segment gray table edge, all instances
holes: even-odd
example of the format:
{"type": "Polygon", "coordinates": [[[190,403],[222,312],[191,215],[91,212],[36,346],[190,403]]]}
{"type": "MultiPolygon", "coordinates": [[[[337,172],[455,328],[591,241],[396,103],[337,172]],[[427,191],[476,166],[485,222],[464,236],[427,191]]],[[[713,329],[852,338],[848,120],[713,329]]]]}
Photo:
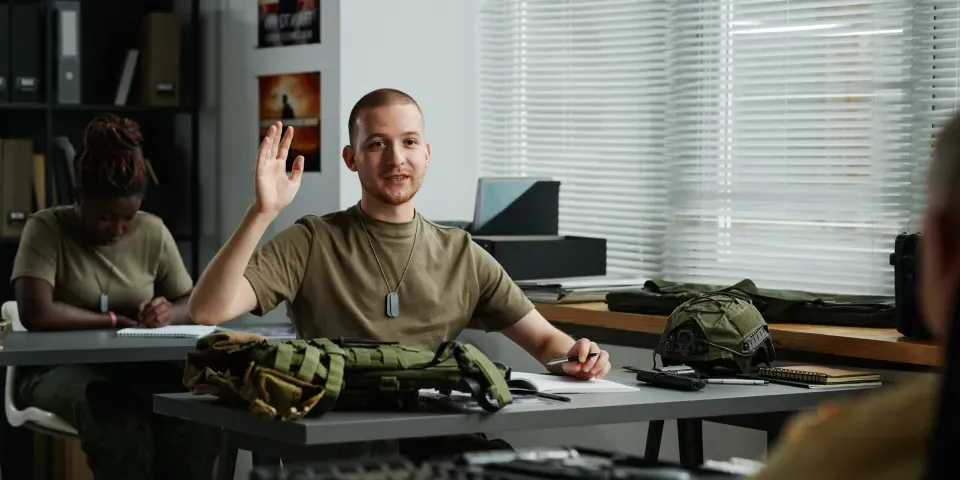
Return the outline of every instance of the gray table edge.
{"type": "MultiPolygon", "coordinates": [[[[521,430],[536,430],[594,425],[694,418],[703,418],[778,412],[792,412],[812,408],[826,400],[870,391],[865,389],[853,389],[813,391],[797,389],[797,393],[774,395],[694,399],[656,403],[625,403],[610,405],[578,405],[574,407],[559,405],[557,409],[549,408],[506,410],[493,414],[425,411],[388,413],[378,412],[363,420],[363,414],[351,414],[351,421],[328,421],[336,412],[318,418],[295,422],[284,422],[256,417],[248,411],[220,406],[210,397],[187,394],[161,394],[154,397],[154,412],[221,428],[231,432],[261,437],[296,445],[314,445],[478,433],[497,433],[521,430]]],[[[695,396],[697,392],[677,392],[695,396]]]]}

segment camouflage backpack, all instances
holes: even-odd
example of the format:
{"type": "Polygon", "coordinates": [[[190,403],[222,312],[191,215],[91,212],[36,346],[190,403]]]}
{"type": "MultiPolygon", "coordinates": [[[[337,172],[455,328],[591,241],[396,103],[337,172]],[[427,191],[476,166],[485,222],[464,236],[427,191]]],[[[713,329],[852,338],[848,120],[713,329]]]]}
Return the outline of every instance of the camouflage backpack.
{"type": "Polygon", "coordinates": [[[775,359],[775,352],[766,321],[747,296],[734,290],[702,293],[683,303],[672,312],[654,352],[660,355],[665,365],[685,364],[701,372],[708,372],[717,368],[729,369],[739,373],[750,373],[757,364],[769,364],[775,359]]]}
{"type": "Polygon", "coordinates": [[[189,353],[184,374],[184,385],[193,393],[213,395],[228,403],[246,405],[256,415],[283,420],[296,420],[312,412],[323,413],[346,401],[352,405],[380,403],[401,406],[416,400],[420,389],[435,389],[447,394],[455,390],[469,393],[486,411],[496,411],[513,401],[506,380],[509,376],[509,368],[491,361],[474,346],[450,342],[442,344],[436,352],[389,342],[319,338],[311,340],[278,340],[241,332],[218,332],[199,339],[195,349],[189,353]]]}

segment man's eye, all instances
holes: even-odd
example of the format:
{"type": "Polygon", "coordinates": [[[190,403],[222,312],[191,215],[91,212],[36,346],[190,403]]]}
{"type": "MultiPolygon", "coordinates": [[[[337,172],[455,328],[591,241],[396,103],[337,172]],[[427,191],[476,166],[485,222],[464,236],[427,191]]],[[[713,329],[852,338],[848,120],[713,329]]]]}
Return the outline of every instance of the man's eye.
{"type": "Polygon", "coordinates": [[[406,141],[407,145],[416,145],[418,142],[416,140],[412,139],[409,139],[406,141]]]}
{"type": "Polygon", "coordinates": [[[380,148],[381,147],[384,145],[384,142],[380,141],[378,141],[371,144],[372,147],[380,148]]]}

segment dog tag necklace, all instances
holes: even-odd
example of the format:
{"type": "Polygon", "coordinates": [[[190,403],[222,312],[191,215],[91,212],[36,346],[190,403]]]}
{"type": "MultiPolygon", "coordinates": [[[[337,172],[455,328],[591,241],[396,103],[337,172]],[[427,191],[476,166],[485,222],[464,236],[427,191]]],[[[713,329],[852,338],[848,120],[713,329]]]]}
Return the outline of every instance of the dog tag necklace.
{"type": "Polygon", "coordinates": [[[357,210],[357,215],[364,232],[375,258],[388,291],[385,300],[385,312],[388,317],[395,318],[399,315],[399,289],[403,279],[412,259],[415,249],[419,232],[420,223],[415,213],[414,221],[417,221],[413,244],[407,262],[397,283],[396,289],[391,289],[386,275],[376,251],[371,237],[366,228],[360,213],[360,207],[358,203],[357,210]]]}
{"type": "Polygon", "coordinates": [[[99,275],[94,272],[99,288],[100,286],[99,306],[101,313],[105,313],[109,311],[109,303],[108,290],[112,279],[112,275],[114,268],[113,258],[115,258],[116,250],[114,250],[113,255],[108,263],[110,272],[108,273],[106,287],[101,283],[99,275]]]}

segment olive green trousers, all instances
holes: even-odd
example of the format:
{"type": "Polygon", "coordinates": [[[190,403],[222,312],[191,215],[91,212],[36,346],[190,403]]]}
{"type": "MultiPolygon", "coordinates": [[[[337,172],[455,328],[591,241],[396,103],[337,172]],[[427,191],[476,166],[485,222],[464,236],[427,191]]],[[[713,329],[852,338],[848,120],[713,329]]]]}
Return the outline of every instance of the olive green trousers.
{"type": "Polygon", "coordinates": [[[220,448],[220,430],[153,413],[152,396],[157,393],[170,393],[187,391],[182,385],[182,367],[174,363],[133,363],[127,364],[67,365],[48,367],[17,368],[17,407],[33,406],[54,413],[76,428],[90,468],[97,480],[164,479],[202,480],[212,479],[214,460],[220,448]]]}

